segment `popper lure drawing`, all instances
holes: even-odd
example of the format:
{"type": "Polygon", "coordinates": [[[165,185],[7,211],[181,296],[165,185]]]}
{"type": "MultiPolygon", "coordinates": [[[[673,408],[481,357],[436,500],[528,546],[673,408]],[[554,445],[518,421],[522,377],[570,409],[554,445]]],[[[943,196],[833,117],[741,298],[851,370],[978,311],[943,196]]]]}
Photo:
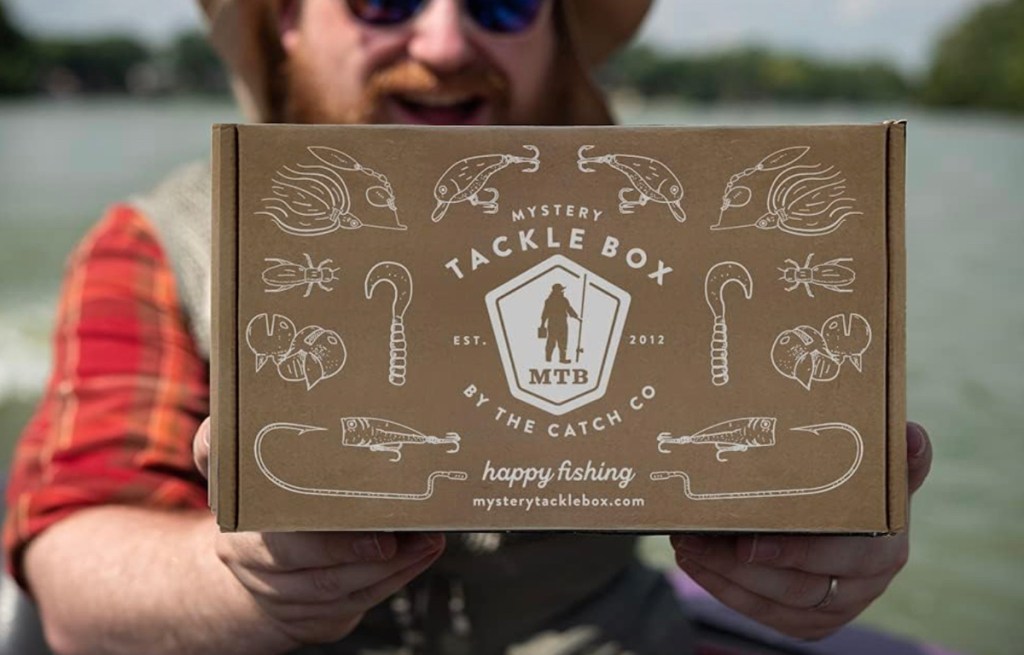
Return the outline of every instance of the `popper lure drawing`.
{"type": "Polygon", "coordinates": [[[767,417],[754,417],[725,421],[711,426],[693,434],[675,437],[669,431],[658,434],[658,452],[669,454],[668,445],[710,444],[716,447],[716,459],[721,462],[726,462],[725,454],[732,452],[746,452],[749,448],[768,447],[775,445],[776,418],[767,417]]]}
{"type": "Polygon", "coordinates": [[[411,273],[403,264],[387,261],[376,264],[368,273],[365,280],[365,295],[368,300],[372,298],[376,287],[382,283],[390,286],[393,292],[391,308],[391,322],[389,344],[389,382],[394,386],[402,386],[406,383],[408,352],[404,318],[412,300],[413,286],[411,273]]]}
{"type": "Polygon", "coordinates": [[[340,229],[353,230],[363,227],[398,230],[408,229],[398,221],[395,194],[387,177],[363,165],[348,154],[333,148],[314,146],[306,149],[319,163],[281,167],[273,177],[270,197],[264,198],[262,208],[257,214],[267,216],[286,233],[294,236],[313,237],[329,234],[340,229]],[[368,178],[370,185],[363,195],[369,206],[387,211],[387,222],[367,222],[357,215],[352,193],[342,173],[356,173],[368,178]]]}
{"type": "Polygon", "coordinates": [[[631,185],[619,190],[619,211],[623,214],[633,214],[637,206],[644,206],[651,202],[666,205],[676,220],[681,223],[686,220],[686,214],[681,204],[684,194],[684,188],[677,176],[663,162],[647,157],[628,154],[609,154],[597,156],[586,156],[594,145],[584,145],[579,149],[577,165],[581,172],[590,173],[596,172],[592,165],[606,165],[624,175],[631,185]]]}
{"type": "Polygon", "coordinates": [[[783,274],[779,279],[791,284],[785,290],[790,292],[803,285],[808,297],[814,297],[810,285],[841,293],[850,293],[854,290],[849,288],[857,278],[854,270],[844,264],[852,262],[852,258],[838,258],[812,266],[811,261],[815,253],[810,253],[802,266],[792,259],[785,259],[786,267],[777,269],[783,274]]]}
{"type": "Polygon", "coordinates": [[[714,325],[710,351],[711,361],[712,382],[716,386],[723,386],[729,382],[728,347],[728,337],[724,291],[729,283],[736,283],[742,288],[745,298],[751,299],[753,291],[753,281],[749,270],[742,264],[732,261],[716,263],[708,272],[705,281],[705,299],[714,317],[714,325]]]}
{"type": "Polygon", "coordinates": [[[256,357],[256,373],[260,372],[268,362],[273,362],[280,377],[287,382],[303,382],[309,391],[320,382],[336,375],[343,369],[347,359],[347,351],[343,340],[337,332],[317,326],[309,326],[297,331],[294,321],[283,315],[262,313],[251,319],[246,330],[246,343],[256,357]]]}
{"type": "Polygon", "coordinates": [[[266,286],[265,293],[278,293],[302,286],[307,286],[303,297],[309,297],[315,285],[328,293],[333,289],[327,285],[337,281],[340,268],[331,268],[332,260],[327,259],[314,266],[310,254],[304,254],[306,264],[305,265],[278,258],[268,258],[263,261],[273,265],[263,271],[262,280],[266,286]]]}
{"type": "MultiPolygon", "coordinates": [[[[273,483],[281,488],[294,493],[306,495],[344,497],[370,499],[423,501],[430,498],[434,495],[436,480],[447,479],[455,481],[466,481],[469,475],[463,471],[445,470],[432,472],[427,478],[425,491],[412,493],[374,491],[308,487],[288,482],[273,473],[265,461],[263,453],[263,444],[266,437],[275,433],[289,433],[294,437],[316,432],[325,432],[325,428],[294,423],[281,422],[267,425],[257,434],[254,445],[254,452],[257,464],[263,474],[273,483]]],[[[380,419],[342,419],[343,429],[343,445],[363,446],[359,443],[346,443],[345,439],[361,440],[361,436],[346,436],[350,434],[372,436],[373,424],[367,423],[365,427],[349,432],[343,427],[347,421],[380,421],[376,426],[399,426],[391,422],[380,419]]],[[[420,433],[414,431],[407,433],[399,432],[393,437],[382,437],[382,441],[386,438],[394,440],[406,438],[394,448],[400,448],[402,443],[428,443],[407,440],[417,437],[424,438],[420,433]]],[[[438,443],[451,443],[440,440],[438,443]]]]}
{"type": "Polygon", "coordinates": [[[389,452],[395,456],[389,460],[397,463],[402,457],[401,448],[406,445],[449,445],[448,454],[458,453],[460,446],[460,435],[455,432],[449,432],[443,437],[426,435],[414,429],[396,422],[385,419],[366,417],[350,417],[341,419],[342,429],[342,442],[344,446],[366,448],[373,452],[389,452]]]}
{"type": "Polygon", "coordinates": [[[528,157],[506,154],[491,154],[469,157],[456,162],[443,173],[435,186],[434,193],[437,204],[432,214],[432,221],[437,222],[442,220],[452,205],[468,201],[473,206],[482,207],[484,213],[492,215],[499,211],[498,203],[500,194],[496,188],[486,186],[495,174],[512,165],[523,165],[522,173],[533,173],[540,169],[540,151],[536,146],[524,144],[523,148],[532,155],[528,157]],[[489,197],[481,198],[480,193],[486,193],[489,197]]]}
{"type": "Polygon", "coordinates": [[[725,187],[719,220],[711,229],[720,230],[753,227],[762,230],[777,229],[792,235],[809,237],[825,235],[836,231],[847,219],[864,214],[855,208],[856,201],[849,195],[846,177],[835,167],[821,164],[797,165],[811,149],[807,145],[782,149],[770,154],[754,166],[732,176],[725,187]]]}
{"type": "Polygon", "coordinates": [[[820,331],[806,325],[786,330],[779,334],[772,347],[771,356],[773,366],[784,377],[798,381],[808,391],[814,382],[826,382],[834,380],[839,376],[843,365],[847,360],[861,373],[863,366],[863,355],[870,345],[872,338],[872,332],[869,324],[863,316],[855,313],[834,315],[825,321],[820,331]]]}
{"type": "MultiPolygon", "coordinates": [[[[841,476],[829,482],[811,487],[756,490],[716,493],[699,493],[693,491],[689,474],[681,470],[661,471],[653,472],[649,475],[652,481],[662,481],[678,478],[682,478],[684,495],[691,500],[726,500],[802,496],[822,494],[838,488],[844,484],[855,474],[862,462],[864,447],[862,437],[858,430],[849,424],[838,422],[832,422],[791,428],[791,432],[805,432],[818,436],[834,432],[844,433],[852,438],[855,444],[855,453],[851,465],[841,476]]],[[[766,420],[771,423],[770,438],[774,444],[775,418],[762,418],[744,419],[719,425],[734,423],[741,426],[744,421],[753,421],[762,426],[766,420]]],[[[721,435],[726,445],[734,444],[745,445],[744,437],[725,434],[721,435]]],[[[758,429],[747,434],[759,434],[761,439],[767,439],[769,431],[758,429]]],[[[703,441],[679,441],[679,443],[706,443],[703,441]]],[[[751,443],[748,447],[771,444],[751,443]]],[[[717,444],[713,439],[706,442],[717,444]]],[[[721,457],[717,457],[719,461],[724,461],[721,457]]]]}

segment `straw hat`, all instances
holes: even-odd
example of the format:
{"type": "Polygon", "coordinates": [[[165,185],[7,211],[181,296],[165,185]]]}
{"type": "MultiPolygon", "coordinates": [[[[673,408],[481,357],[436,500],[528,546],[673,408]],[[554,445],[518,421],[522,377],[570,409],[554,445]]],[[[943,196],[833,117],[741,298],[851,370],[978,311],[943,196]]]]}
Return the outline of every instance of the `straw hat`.
{"type": "MultiPolygon", "coordinates": [[[[560,0],[564,23],[568,28],[572,55],[566,86],[570,120],[575,124],[605,124],[612,121],[605,99],[592,80],[591,71],[634,37],[654,0],[560,0]]],[[[208,22],[211,41],[231,70],[233,88],[248,120],[263,122],[271,119],[275,105],[269,80],[273,63],[261,35],[266,28],[266,0],[199,0],[208,22]]]]}

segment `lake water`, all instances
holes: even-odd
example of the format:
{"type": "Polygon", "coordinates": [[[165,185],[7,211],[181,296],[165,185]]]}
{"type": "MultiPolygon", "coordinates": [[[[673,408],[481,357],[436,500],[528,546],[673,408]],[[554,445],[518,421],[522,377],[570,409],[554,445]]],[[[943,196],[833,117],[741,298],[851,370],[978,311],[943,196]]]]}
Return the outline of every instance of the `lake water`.
{"type": "MultiPolygon", "coordinates": [[[[904,117],[910,121],[908,176],[908,360],[910,417],[929,427],[937,457],[930,480],[913,504],[912,561],[887,594],[861,619],[867,624],[979,655],[1014,655],[1024,652],[1024,438],[1024,294],[1019,286],[1024,280],[1024,120],[965,113],[928,113],[900,108],[681,107],[673,105],[627,105],[622,109],[625,122],[664,124],[780,124],[862,122],[904,117]]],[[[49,329],[63,261],[69,249],[109,203],[152,185],[175,164],[207,155],[210,123],[238,120],[232,106],[223,103],[94,101],[61,103],[32,102],[0,104],[0,464],[6,466],[11,448],[47,373],[49,329]]],[[[646,541],[644,553],[659,564],[671,562],[664,539],[646,541]]]]}

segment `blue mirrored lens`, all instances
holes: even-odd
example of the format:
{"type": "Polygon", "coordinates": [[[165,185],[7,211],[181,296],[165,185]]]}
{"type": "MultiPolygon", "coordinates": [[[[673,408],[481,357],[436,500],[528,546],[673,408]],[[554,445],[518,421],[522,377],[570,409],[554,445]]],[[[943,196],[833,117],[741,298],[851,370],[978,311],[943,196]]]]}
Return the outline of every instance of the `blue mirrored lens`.
{"type": "Polygon", "coordinates": [[[395,25],[409,20],[426,0],[347,0],[350,9],[354,16],[367,23],[375,25],[395,25]]]}
{"type": "Polygon", "coordinates": [[[539,14],[545,0],[467,0],[467,8],[471,16],[480,26],[489,31],[508,34],[523,32],[533,25],[539,14]]]}

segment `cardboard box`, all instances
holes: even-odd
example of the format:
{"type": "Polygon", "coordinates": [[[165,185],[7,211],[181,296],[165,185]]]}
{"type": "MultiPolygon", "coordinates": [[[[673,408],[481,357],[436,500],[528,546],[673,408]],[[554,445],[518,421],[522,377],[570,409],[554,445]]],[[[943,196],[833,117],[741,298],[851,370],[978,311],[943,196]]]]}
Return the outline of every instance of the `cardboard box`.
{"type": "Polygon", "coordinates": [[[451,530],[750,531],[883,533],[901,530],[906,520],[904,289],[904,123],[876,125],[721,129],[641,128],[447,128],[220,125],[214,129],[214,314],[212,503],[224,530],[451,530]]]}

